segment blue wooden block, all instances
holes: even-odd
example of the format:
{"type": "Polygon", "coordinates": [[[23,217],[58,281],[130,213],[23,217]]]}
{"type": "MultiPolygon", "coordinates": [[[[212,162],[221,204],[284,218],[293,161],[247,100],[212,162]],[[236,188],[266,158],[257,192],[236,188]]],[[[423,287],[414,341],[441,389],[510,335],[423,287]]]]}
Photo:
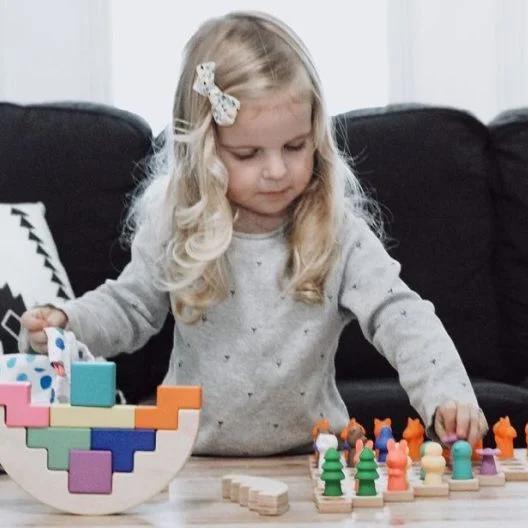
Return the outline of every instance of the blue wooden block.
{"type": "Polygon", "coordinates": [[[73,362],[71,365],[71,394],[70,401],[72,406],[99,407],[112,407],[115,403],[116,379],[116,366],[114,362],[104,362],[96,361],[94,362],[73,362]]]}
{"type": "Polygon", "coordinates": [[[132,472],[134,464],[134,451],[155,451],[156,435],[154,429],[130,429],[92,428],[91,433],[91,450],[108,450],[112,452],[112,472],[132,472]]]}

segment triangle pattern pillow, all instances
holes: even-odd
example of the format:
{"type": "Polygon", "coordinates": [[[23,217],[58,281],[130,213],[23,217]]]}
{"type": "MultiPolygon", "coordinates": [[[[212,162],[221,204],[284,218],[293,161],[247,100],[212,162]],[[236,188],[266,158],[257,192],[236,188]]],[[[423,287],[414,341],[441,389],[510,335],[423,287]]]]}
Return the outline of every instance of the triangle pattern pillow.
{"type": "Polygon", "coordinates": [[[45,207],[42,202],[32,203],[0,204],[0,354],[18,353],[17,343],[20,330],[20,317],[25,310],[39,304],[54,303],[74,298],[74,294],[65,270],[60,261],[56,246],[45,218],[45,207]]]}

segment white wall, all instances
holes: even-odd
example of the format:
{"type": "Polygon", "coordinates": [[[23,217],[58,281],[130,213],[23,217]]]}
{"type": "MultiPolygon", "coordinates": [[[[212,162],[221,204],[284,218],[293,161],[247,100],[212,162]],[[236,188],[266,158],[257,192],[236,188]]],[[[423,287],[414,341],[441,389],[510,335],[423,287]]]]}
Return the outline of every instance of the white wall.
{"type": "Polygon", "coordinates": [[[332,115],[356,108],[411,101],[454,106],[470,110],[485,122],[502,110],[528,105],[528,0],[332,0],[301,4],[276,0],[204,0],[186,3],[166,0],[0,0],[0,99],[23,103],[59,100],[83,100],[108,103],[141,114],[158,133],[169,121],[174,90],[177,82],[183,45],[205,18],[237,9],[263,9],[283,19],[305,40],[318,67],[332,115]]]}
{"type": "Polygon", "coordinates": [[[181,3],[168,0],[157,0],[147,3],[143,0],[112,0],[112,41],[113,73],[112,80],[114,99],[119,106],[136,111],[148,120],[155,131],[159,131],[169,122],[173,96],[177,82],[183,46],[204,19],[210,16],[217,16],[236,9],[257,9],[269,11],[289,24],[305,42],[313,56],[326,92],[330,112],[337,113],[359,107],[385,105],[388,100],[388,65],[386,20],[387,8],[386,0],[350,0],[346,2],[335,0],[306,4],[276,0],[248,0],[200,1],[194,10],[189,3],[184,10],[181,3]]]}
{"type": "Polygon", "coordinates": [[[111,102],[109,38],[110,34],[108,1],[102,0],[45,0],[0,0],[0,99],[23,103],[69,99],[111,102]]]}
{"type": "Polygon", "coordinates": [[[391,46],[390,77],[391,81],[390,100],[395,102],[402,101],[413,101],[454,106],[470,110],[484,121],[490,120],[501,110],[528,105],[528,3],[524,0],[445,0],[438,2],[418,0],[394,0],[389,3],[389,30],[391,46]]]}

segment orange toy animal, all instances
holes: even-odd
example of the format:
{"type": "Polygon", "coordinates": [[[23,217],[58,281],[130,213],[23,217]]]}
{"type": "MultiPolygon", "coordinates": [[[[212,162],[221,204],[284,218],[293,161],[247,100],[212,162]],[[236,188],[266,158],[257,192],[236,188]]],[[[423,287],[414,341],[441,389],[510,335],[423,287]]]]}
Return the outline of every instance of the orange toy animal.
{"type": "Polygon", "coordinates": [[[407,472],[408,464],[408,448],[406,440],[402,440],[397,444],[393,439],[389,439],[387,443],[388,452],[386,462],[388,469],[388,480],[387,491],[406,491],[408,488],[407,472]]]}
{"type": "Polygon", "coordinates": [[[391,427],[392,423],[391,418],[381,419],[375,418],[374,421],[374,435],[375,439],[377,439],[380,433],[382,427],[387,426],[391,427]]]}
{"type": "Polygon", "coordinates": [[[315,461],[317,467],[319,460],[319,453],[315,447],[315,443],[319,434],[322,433],[331,434],[330,429],[330,424],[328,419],[321,419],[316,422],[312,429],[311,433],[314,444],[315,461]]]}
{"type": "Polygon", "coordinates": [[[403,438],[407,441],[409,449],[409,455],[413,461],[420,461],[420,447],[424,440],[425,429],[421,423],[419,418],[413,419],[409,417],[408,420],[407,425],[403,432],[403,438]]]}
{"type": "Polygon", "coordinates": [[[493,430],[497,447],[501,452],[499,458],[503,459],[514,458],[513,443],[513,439],[517,437],[517,433],[511,424],[508,416],[504,417],[501,417],[498,422],[494,423],[493,430]]]}
{"type": "Polygon", "coordinates": [[[361,440],[364,442],[367,440],[364,427],[352,417],[340,434],[341,440],[345,443],[344,448],[344,454],[348,467],[353,467],[353,461],[355,453],[356,440],[361,440]]]}

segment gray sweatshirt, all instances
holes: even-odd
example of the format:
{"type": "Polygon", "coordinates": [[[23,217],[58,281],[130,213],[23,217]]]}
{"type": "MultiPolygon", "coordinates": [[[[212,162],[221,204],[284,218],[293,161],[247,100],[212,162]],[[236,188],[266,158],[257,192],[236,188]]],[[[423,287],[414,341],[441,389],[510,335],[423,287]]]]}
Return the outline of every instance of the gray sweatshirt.
{"type": "MultiPolygon", "coordinates": [[[[350,417],[336,386],[334,360],[339,337],[345,325],[357,319],[364,336],[398,372],[400,382],[431,435],[433,415],[437,406],[450,399],[477,405],[476,397],[455,346],[435,313],[434,305],[410,289],[400,278],[401,265],[389,255],[365,221],[347,211],[340,237],[343,252],[328,276],[323,304],[309,305],[280,294],[278,279],[288,257],[284,226],[265,234],[234,233],[227,255],[231,271],[230,297],[206,312],[198,324],[189,325],[176,320],[172,353],[164,384],[199,385],[203,388],[203,405],[200,429],[193,453],[223,455],[265,455],[301,449],[311,443],[311,427],[323,416],[328,418],[333,429],[339,432],[350,417]]],[[[97,355],[107,357],[138,349],[162,327],[170,306],[168,293],[155,288],[152,279],[154,253],[152,227],[143,224],[133,242],[131,260],[117,280],[108,280],[96,289],[59,306],[69,317],[69,329],[97,355]]],[[[138,371],[137,384],[142,382],[138,371]]]]}

